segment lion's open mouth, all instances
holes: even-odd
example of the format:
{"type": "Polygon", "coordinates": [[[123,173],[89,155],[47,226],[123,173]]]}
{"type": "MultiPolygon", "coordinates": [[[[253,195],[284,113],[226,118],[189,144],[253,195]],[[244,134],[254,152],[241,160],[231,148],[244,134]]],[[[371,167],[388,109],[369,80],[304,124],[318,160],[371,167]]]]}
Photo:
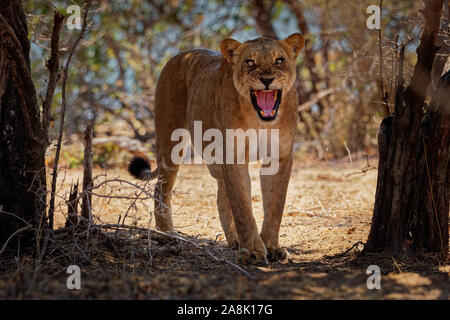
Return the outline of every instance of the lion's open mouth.
{"type": "Polygon", "coordinates": [[[281,98],[282,94],[281,90],[250,90],[251,100],[260,118],[265,121],[270,121],[275,119],[277,115],[278,109],[281,102],[281,98]]]}

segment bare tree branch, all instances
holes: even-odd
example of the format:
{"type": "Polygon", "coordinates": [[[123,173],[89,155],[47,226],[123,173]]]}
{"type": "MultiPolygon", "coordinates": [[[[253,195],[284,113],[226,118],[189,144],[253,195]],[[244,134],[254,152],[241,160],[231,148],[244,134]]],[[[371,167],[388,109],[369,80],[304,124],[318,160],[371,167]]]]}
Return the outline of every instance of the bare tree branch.
{"type": "Polygon", "coordinates": [[[272,16],[271,12],[273,8],[274,4],[273,0],[263,1],[265,0],[253,0],[253,6],[256,11],[256,15],[255,17],[257,25],[262,36],[277,39],[277,36],[273,28],[271,21],[272,16]]]}
{"type": "Polygon", "coordinates": [[[411,105],[413,105],[420,108],[426,98],[426,94],[428,86],[431,82],[431,72],[436,53],[439,49],[437,43],[440,26],[440,18],[444,0],[430,0],[425,2],[425,8],[421,11],[425,18],[425,24],[420,41],[420,45],[417,49],[418,58],[410,84],[407,90],[417,103],[411,105]]]}
{"type": "Polygon", "coordinates": [[[54,163],[52,176],[51,193],[51,197],[49,207],[49,212],[48,216],[49,220],[49,228],[52,229],[53,227],[54,205],[55,199],[56,185],[58,170],[58,165],[62,141],[63,132],[65,116],[66,104],[66,83],[68,75],[68,72],[71,60],[77,46],[84,34],[86,30],[87,26],[87,15],[89,11],[91,3],[91,0],[86,0],[86,6],[84,10],[82,28],[76,39],[70,48],[68,57],[63,71],[62,92],[62,102],[60,120],[58,137],[57,146],[54,163]]]}
{"type": "Polygon", "coordinates": [[[88,190],[92,185],[92,148],[93,128],[93,124],[89,124],[85,130],[84,143],[85,148],[84,151],[84,157],[83,164],[84,168],[83,175],[83,190],[84,194],[81,209],[81,216],[88,221],[90,226],[92,219],[92,213],[90,209],[92,202],[92,195],[88,190]]]}
{"type": "Polygon", "coordinates": [[[58,11],[54,11],[54,17],[53,28],[51,38],[51,53],[50,58],[47,62],[46,65],[49,70],[49,77],[45,99],[43,103],[43,107],[42,114],[43,112],[42,125],[45,132],[45,136],[47,140],[47,144],[49,144],[48,129],[49,125],[52,120],[51,111],[54,94],[57,82],[59,78],[59,39],[60,31],[64,21],[64,16],[58,11]]]}

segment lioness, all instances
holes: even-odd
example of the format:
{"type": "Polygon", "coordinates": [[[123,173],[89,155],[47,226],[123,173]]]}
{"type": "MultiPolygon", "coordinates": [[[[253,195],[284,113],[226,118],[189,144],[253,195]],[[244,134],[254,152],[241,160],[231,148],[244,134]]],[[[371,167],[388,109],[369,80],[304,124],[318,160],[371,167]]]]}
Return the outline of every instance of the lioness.
{"type": "Polygon", "coordinates": [[[279,169],[275,175],[261,175],[261,185],[263,197],[264,221],[260,234],[252,213],[250,177],[248,171],[248,164],[209,164],[208,168],[212,176],[217,180],[218,188],[217,204],[221,223],[229,246],[239,248],[238,259],[241,263],[258,264],[287,258],[287,251],[279,245],[279,232],[292,165],[292,150],[297,119],[298,97],[293,85],[296,76],[295,61],[304,44],[304,37],[296,32],[283,40],[260,38],[241,43],[233,39],[225,39],[220,45],[220,52],[199,49],[181,53],[172,58],[163,69],[156,87],[155,110],[157,169],[152,172],[148,163],[143,158],[135,158],[130,162],[129,171],[135,177],[141,179],[150,179],[158,177],[155,192],[155,215],[157,228],[163,231],[175,232],[171,216],[171,192],[174,185],[179,166],[171,160],[172,148],[179,142],[171,141],[171,133],[178,128],[187,128],[193,136],[194,121],[202,121],[202,130],[217,128],[225,135],[226,129],[279,129],[279,169]]]}

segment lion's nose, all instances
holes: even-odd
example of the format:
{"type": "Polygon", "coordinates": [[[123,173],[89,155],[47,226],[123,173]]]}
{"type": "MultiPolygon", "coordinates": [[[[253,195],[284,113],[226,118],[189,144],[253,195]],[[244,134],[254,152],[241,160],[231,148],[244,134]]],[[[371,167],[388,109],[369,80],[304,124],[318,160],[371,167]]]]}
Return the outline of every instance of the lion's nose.
{"type": "Polygon", "coordinates": [[[260,77],[259,79],[265,86],[267,90],[268,88],[268,86],[273,82],[274,78],[266,78],[260,77]]]}

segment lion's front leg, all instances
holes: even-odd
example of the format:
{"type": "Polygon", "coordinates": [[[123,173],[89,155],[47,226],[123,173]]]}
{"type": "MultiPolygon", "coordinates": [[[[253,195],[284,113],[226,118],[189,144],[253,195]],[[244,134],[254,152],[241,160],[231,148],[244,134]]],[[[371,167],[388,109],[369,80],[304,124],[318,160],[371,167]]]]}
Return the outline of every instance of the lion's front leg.
{"type": "Polygon", "coordinates": [[[291,156],[279,161],[279,171],[273,175],[261,175],[261,187],[263,196],[264,220],[261,232],[261,237],[268,251],[268,256],[269,260],[274,261],[282,260],[288,257],[287,250],[279,246],[279,232],[286,196],[293,161],[291,156]]]}
{"type": "Polygon", "coordinates": [[[219,213],[220,220],[227,242],[230,247],[234,249],[238,249],[239,244],[238,240],[238,236],[233,217],[230,203],[226,189],[224,180],[218,180],[218,193],[217,202],[219,213]]]}
{"type": "Polygon", "coordinates": [[[239,240],[239,248],[238,259],[241,263],[248,264],[267,264],[267,251],[258,231],[257,225],[252,212],[251,195],[251,185],[248,170],[248,166],[243,164],[237,165],[223,165],[223,175],[227,192],[229,198],[235,224],[239,240]]]}

